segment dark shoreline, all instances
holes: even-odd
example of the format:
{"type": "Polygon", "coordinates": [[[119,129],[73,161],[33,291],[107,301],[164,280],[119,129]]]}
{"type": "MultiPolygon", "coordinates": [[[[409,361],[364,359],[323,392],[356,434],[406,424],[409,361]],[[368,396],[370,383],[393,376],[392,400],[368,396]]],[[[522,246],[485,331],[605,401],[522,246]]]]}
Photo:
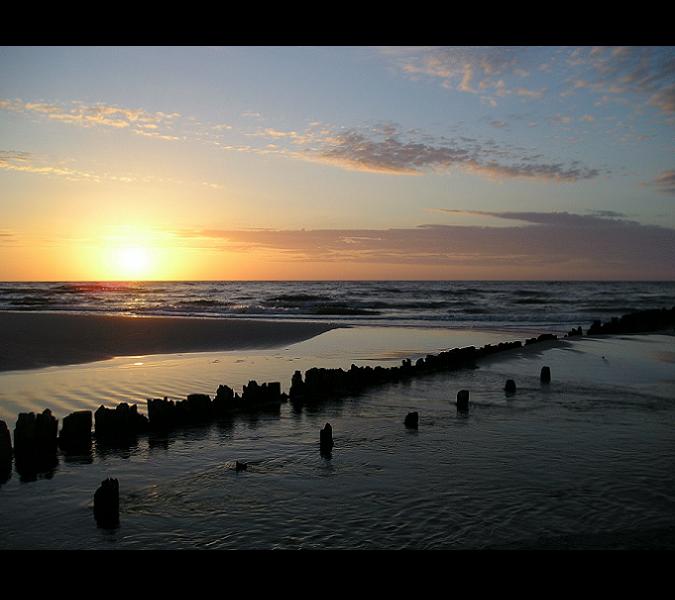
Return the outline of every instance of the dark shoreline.
{"type": "Polygon", "coordinates": [[[141,317],[48,313],[10,312],[0,311],[0,371],[18,370],[92,362],[120,356],[130,356],[187,352],[223,351],[268,348],[300,342],[340,326],[334,323],[309,321],[297,322],[250,319],[145,316],[141,317]]]}

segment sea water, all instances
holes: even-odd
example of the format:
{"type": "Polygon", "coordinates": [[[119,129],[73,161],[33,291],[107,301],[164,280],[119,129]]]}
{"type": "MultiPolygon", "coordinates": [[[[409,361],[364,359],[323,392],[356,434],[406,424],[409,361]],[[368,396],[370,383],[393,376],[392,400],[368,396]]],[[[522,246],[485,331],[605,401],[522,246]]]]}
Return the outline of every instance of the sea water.
{"type": "Polygon", "coordinates": [[[328,320],[355,324],[506,328],[534,326],[565,332],[579,325],[586,327],[595,319],[604,320],[636,310],[670,307],[675,303],[675,282],[441,281],[361,281],[266,282],[208,281],[204,282],[106,282],[0,283],[0,310],[61,311],[103,314],[205,316],[244,317],[248,318],[328,320]]]}

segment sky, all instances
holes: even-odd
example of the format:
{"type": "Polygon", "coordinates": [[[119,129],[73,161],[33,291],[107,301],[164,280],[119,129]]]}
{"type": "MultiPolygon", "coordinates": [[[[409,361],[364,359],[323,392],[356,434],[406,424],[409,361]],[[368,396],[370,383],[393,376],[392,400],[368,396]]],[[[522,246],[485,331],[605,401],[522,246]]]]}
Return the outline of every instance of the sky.
{"type": "Polygon", "coordinates": [[[675,47],[233,47],[180,47],[0,47],[0,281],[168,280],[453,279],[616,280],[675,280],[675,47]]]}

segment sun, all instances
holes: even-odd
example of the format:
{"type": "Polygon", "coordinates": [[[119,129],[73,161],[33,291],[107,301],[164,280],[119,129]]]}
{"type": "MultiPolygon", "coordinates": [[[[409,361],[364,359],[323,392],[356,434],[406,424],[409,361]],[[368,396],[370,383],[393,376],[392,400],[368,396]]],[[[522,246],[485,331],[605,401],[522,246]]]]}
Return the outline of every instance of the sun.
{"type": "Polygon", "coordinates": [[[116,252],[116,262],[118,271],[123,278],[134,279],[141,279],[145,277],[150,273],[151,267],[151,259],[150,254],[147,248],[138,246],[126,247],[118,248],[116,252]]]}

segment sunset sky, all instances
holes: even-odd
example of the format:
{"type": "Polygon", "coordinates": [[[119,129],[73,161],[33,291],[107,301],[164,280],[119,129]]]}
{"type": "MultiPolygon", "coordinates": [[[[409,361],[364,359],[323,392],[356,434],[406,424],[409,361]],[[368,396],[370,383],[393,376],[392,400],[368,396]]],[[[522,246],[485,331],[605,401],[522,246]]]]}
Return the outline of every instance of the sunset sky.
{"type": "Polygon", "coordinates": [[[5,47],[0,49],[0,280],[203,279],[675,279],[675,47],[5,47]]]}

